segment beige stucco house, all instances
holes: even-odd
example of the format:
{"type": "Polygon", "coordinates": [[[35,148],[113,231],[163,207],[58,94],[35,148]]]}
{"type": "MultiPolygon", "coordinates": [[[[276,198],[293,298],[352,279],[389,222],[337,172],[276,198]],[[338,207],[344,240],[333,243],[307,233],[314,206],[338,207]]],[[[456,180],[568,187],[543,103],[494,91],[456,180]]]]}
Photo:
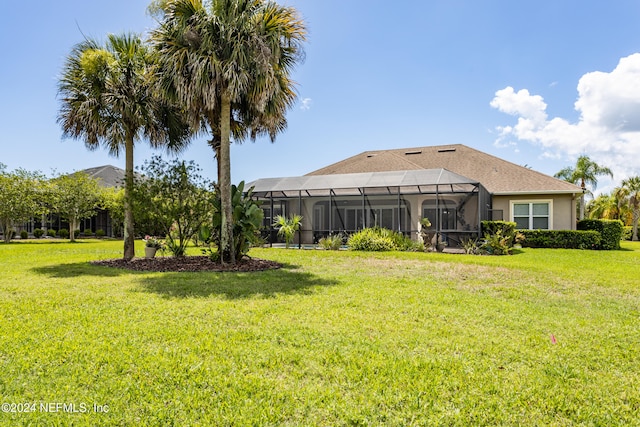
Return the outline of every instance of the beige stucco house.
{"type": "Polygon", "coordinates": [[[258,179],[248,185],[254,187],[254,196],[260,200],[265,213],[265,227],[270,229],[269,237],[273,242],[275,234],[271,224],[275,215],[301,214],[304,220],[297,241],[302,244],[312,244],[322,237],[334,233],[352,233],[365,227],[378,226],[393,229],[414,237],[418,235],[421,218],[429,217],[432,231],[440,233],[450,245],[456,245],[466,238],[480,235],[480,222],[484,220],[498,220],[515,221],[520,229],[576,229],[576,206],[582,193],[580,187],[504,160],[463,145],[448,145],[391,150],[367,151],[299,177],[258,179]]]}

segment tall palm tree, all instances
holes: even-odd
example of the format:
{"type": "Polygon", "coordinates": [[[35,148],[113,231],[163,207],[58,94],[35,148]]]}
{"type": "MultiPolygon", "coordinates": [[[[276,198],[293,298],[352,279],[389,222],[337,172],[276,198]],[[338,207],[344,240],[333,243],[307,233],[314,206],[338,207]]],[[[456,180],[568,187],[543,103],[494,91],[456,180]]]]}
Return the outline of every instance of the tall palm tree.
{"type": "Polygon", "coordinates": [[[170,151],[178,151],[185,147],[191,134],[189,128],[181,118],[180,111],[155,93],[150,71],[154,60],[153,53],[136,34],[118,35],[109,35],[104,46],[89,38],[75,46],[66,60],[59,84],[61,103],[58,120],[62,127],[64,136],[83,140],[87,149],[94,150],[102,146],[106,147],[111,155],[118,156],[124,151],[125,155],[124,240],[124,259],[130,260],[134,255],[134,237],[132,195],[133,186],[134,142],[143,138],[148,140],[152,147],[165,147],[170,151]]]}
{"type": "Polygon", "coordinates": [[[598,176],[607,175],[613,178],[613,173],[609,168],[600,166],[585,155],[579,156],[575,167],[566,167],[554,175],[556,177],[575,184],[579,184],[583,191],[580,204],[580,219],[584,219],[585,204],[584,195],[587,194],[592,194],[591,189],[595,190],[598,182],[597,178],[598,176]],[[591,186],[590,190],[587,186],[591,186]]]}
{"type": "Polygon", "coordinates": [[[632,241],[638,241],[638,222],[640,219],[640,176],[634,176],[623,181],[621,187],[626,197],[627,204],[632,214],[632,232],[633,230],[632,241]]]}
{"type": "Polygon", "coordinates": [[[262,0],[212,0],[205,6],[201,0],[171,0],[156,2],[162,11],[162,19],[158,28],[152,33],[152,40],[159,54],[160,64],[157,74],[162,92],[185,109],[191,125],[211,134],[209,143],[214,149],[218,167],[218,184],[222,206],[221,261],[234,263],[232,209],[231,196],[230,143],[232,138],[239,142],[249,137],[254,139],[261,135],[269,135],[273,141],[277,133],[286,127],[285,113],[295,100],[294,82],[289,78],[293,68],[302,57],[302,44],[306,36],[306,27],[293,8],[280,6],[272,1],[262,0]]]}

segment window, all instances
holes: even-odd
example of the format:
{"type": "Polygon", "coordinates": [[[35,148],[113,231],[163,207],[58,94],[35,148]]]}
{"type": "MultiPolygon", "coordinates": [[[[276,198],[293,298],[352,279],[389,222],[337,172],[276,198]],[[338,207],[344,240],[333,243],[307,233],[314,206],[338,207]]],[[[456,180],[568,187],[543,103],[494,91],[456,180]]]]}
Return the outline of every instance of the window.
{"type": "Polygon", "coordinates": [[[431,223],[431,229],[436,229],[436,227],[442,230],[456,230],[458,225],[457,217],[458,213],[456,207],[456,203],[451,200],[439,200],[436,209],[436,201],[432,200],[423,202],[422,211],[422,218],[428,218],[431,223]]]}
{"type": "Polygon", "coordinates": [[[513,216],[513,221],[517,224],[516,229],[551,229],[551,215],[552,205],[551,201],[521,202],[512,202],[511,205],[513,216]]]}

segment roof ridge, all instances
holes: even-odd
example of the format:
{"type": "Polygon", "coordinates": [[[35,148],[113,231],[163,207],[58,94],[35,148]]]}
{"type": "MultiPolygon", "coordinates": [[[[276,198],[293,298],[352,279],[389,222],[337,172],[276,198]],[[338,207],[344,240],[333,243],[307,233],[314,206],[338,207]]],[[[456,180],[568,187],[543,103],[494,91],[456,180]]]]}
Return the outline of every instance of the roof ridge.
{"type": "Polygon", "coordinates": [[[394,156],[405,162],[406,162],[418,168],[419,169],[425,169],[425,168],[409,160],[405,157],[403,157],[393,151],[389,151],[389,154],[394,156]]]}

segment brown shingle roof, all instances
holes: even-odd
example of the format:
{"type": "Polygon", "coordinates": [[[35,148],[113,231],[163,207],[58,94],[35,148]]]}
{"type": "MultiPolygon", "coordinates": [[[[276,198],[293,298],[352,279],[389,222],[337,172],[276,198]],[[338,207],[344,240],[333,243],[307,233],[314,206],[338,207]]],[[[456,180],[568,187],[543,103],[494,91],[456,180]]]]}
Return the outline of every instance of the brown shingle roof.
{"type": "Polygon", "coordinates": [[[372,151],[367,151],[312,172],[306,175],[323,175],[401,170],[432,169],[444,168],[457,174],[479,181],[490,193],[496,194],[537,193],[581,193],[581,188],[575,185],[501,159],[461,144],[451,145],[372,151]]]}
{"type": "Polygon", "coordinates": [[[81,171],[85,173],[92,178],[98,179],[103,187],[122,187],[123,181],[124,183],[125,172],[124,170],[114,166],[110,165],[106,165],[104,166],[96,167],[85,169],[81,171]]]}

